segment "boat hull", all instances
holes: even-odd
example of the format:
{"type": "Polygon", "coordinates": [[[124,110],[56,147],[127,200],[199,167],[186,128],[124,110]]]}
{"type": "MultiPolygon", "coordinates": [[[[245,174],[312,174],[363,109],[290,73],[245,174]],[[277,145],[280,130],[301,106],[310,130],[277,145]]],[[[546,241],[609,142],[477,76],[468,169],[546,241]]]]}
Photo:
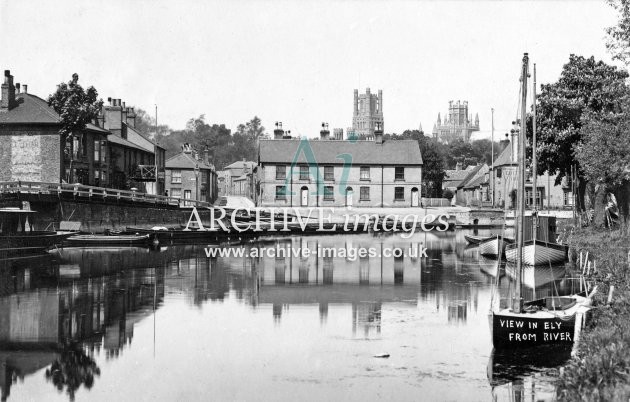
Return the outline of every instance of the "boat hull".
{"type": "Polygon", "coordinates": [[[64,240],[71,236],[76,234],[76,232],[70,232],[35,231],[31,232],[23,232],[4,235],[0,235],[0,255],[13,256],[11,255],[38,253],[44,251],[56,245],[60,245],[64,240]]]}
{"type": "Polygon", "coordinates": [[[548,345],[558,345],[571,346],[574,342],[576,318],[577,314],[552,316],[554,315],[549,314],[545,317],[538,317],[534,314],[530,314],[526,313],[517,315],[513,314],[509,314],[493,313],[492,322],[493,346],[498,349],[506,349],[527,348],[548,345]]]}
{"type": "MultiPolygon", "coordinates": [[[[562,263],[566,261],[568,252],[568,247],[565,245],[537,240],[531,240],[524,242],[522,254],[522,263],[529,265],[545,265],[562,263]]],[[[517,261],[517,248],[515,244],[507,245],[505,252],[507,261],[514,263],[517,261]]]]}
{"type": "Polygon", "coordinates": [[[93,247],[100,246],[108,247],[114,245],[145,245],[149,243],[151,237],[147,234],[141,235],[77,235],[69,237],[66,242],[71,245],[88,245],[93,247]]]}
{"type": "Polygon", "coordinates": [[[482,241],[478,245],[480,254],[485,256],[496,257],[503,254],[505,250],[507,244],[509,244],[509,241],[501,236],[495,236],[482,241]]]}

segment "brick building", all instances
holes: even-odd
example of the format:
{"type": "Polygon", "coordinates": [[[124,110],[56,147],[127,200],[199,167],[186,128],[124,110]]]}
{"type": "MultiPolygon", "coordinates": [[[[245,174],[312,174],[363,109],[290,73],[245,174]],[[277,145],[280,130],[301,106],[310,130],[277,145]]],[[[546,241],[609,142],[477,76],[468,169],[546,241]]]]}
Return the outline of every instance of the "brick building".
{"type": "MultiPolygon", "coordinates": [[[[330,140],[328,130],[322,130],[320,140],[296,139],[261,140],[259,149],[258,184],[258,206],[316,207],[348,206],[365,207],[413,207],[420,206],[420,193],[422,177],[422,159],[418,142],[413,140],[383,141],[382,131],[375,131],[375,141],[342,141],[330,140]]],[[[280,134],[275,138],[283,138],[280,134]]]]}
{"type": "Polygon", "coordinates": [[[255,175],[257,168],[256,162],[243,160],[232,163],[227,166],[220,172],[219,176],[222,180],[222,196],[242,196],[250,198],[254,203],[256,200],[255,175]]]}
{"type": "Polygon", "coordinates": [[[36,181],[57,183],[68,182],[99,186],[107,183],[109,167],[107,155],[107,147],[109,132],[92,124],[88,124],[85,129],[70,136],[64,141],[59,132],[62,126],[60,116],[42,99],[27,92],[27,85],[14,84],[9,70],[5,70],[3,83],[1,87],[0,116],[0,181],[36,181]]]}
{"type": "Polygon", "coordinates": [[[461,139],[469,143],[472,132],[479,131],[479,122],[478,113],[475,117],[474,121],[468,110],[468,101],[458,102],[449,101],[449,106],[448,115],[442,120],[438,112],[437,122],[434,124],[432,132],[433,137],[443,143],[449,143],[457,139],[461,139]]]}
{"type": "Polygon", "coordinates": [[[135,129],[135,123],[136,115],[133,107],[126,107],[125,103],[118,99],[108,98],[108,104],[104,105],[98,119],[98,124],[112,134],[109,138],[110,145],[109,150],[109,156],[111,171],[110,187],[117,188],[135,187],[140,191],[152,194],[164,194],[165,188],[164,170],[165,166],[165,148],[147,138],[135,129]]]}
{"type": "Polygon", "coordinates": [[[366,88],[366,93],[359,95],[358,90],[354,89],[354,101],[352,127],[347,134],[350,137],[355,136],[363,140],[374,140],[374,135],[376,130],[384,131],[384,123],[382,107],[383,99],[382,90],[377,91],[379,95],[371,94],[370,88],[366,88]]]}
{"type": "Polygon", "coordinates": [[[166,190],[169,196],[214,203],[218,196],[218,186],[217,175],[214,167],[208,162],[208,154],[204,153],[203,159],[189,144],[182,145],[182,152],[170,158],[166,161],[165,172],[165,179],[166,190]]]}
{"type": "Polygon", "coordinates": [[[2,86],[0,108],[0,181],[30,181],[78,183],[102,187],[127,189],[135,186],[141,193],[164,194],[164,174],[165,150],[135,130],[135,114],[132,108],[128,108],[118,99],[110,100],[109,104],[104,106],[98,118],[82,130],[63,139],[59,132],[62,126],[61,118],[45,100],[27,92],[27,85],[13,84],[13,76],[6,69],[2,86]]]}

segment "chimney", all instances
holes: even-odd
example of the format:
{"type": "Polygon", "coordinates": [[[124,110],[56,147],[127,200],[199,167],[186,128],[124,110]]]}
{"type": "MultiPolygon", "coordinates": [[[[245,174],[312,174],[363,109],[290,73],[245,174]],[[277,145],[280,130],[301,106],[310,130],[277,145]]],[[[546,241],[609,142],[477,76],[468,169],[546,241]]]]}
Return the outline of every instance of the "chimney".
{"type": "Polygon", "coordinates": [[[16,83],[15,86],[16,90],[16,94],[20,94],[20,83],[16,83]]]}
{"type": "Polygon", "coordinates": [[[455,170],[457,171],[461,171],[462,169],[462,164],[461,162],[457,162],[456,165],[455,170]]]}
{"type": "Polygon", "coordinates": [[[343,140],[343,129],[341,128],[335,128],[333,131],[334,135],[334,139],[337,140],[343,140]]]}
{"type": "Polygon", "coordinates": [[[1,86],[1,91],[0,110],[7,111],[13,107],[15,103],[15,88],[13,84],[13,77],[10,73],[10,70],[4,70],[4,82],[1,86]]]}
{"type": "Polygon", "coordinates": [[[322,123],[322,129],[320,132],[320,139],[323,140],[329,140],[330,138],[330,132],[328,129],[328,123],[322,123]]]}
{"type": "Polygon", "coordinates": [[[25,94],[29,93],[27,91],[28,86],[27,84],[23,84],[22,89],[23,87],[23,93],[25,94]]]}
{"type": "Polygon", "coordinates": [[[206,147],[203,152],[203,161],[206,163],[204,164],[210,165],[210,162],[209,149],[206,147]]]}
{"type": "Polygon", "coordinates": [[[376,128],[374,132],[374,139],[376,144],[382,144],[383,142],[383,133],[381,123],[377,122],[376,124],[376,128]]]}
{"type": "Polygon", "coordinates": [[[282,128],[282,122],[276,122],[275,124],[276,128],[274,131],[274,139],[276,140],[283,139],[284,135],[284,131],[282,128]]]}
{"type": "Polygon", "coordinates": [[[135,112],[134,107],[130,107],[128,108],[127,109],[127,114],[126,121],[127,125],[133,128],[135,128],[135,122],[136,116],[135,112]]]}
{"type": "Polygon", "coordinates": [[[117,136],[122,137],[122,109],[120,106],[120,100],[115,98],[108,98],[108,101],[112,100],[109,105],[104,105],[103,108],[104,124],[103,128],[110,131],[117,136]]]}
{"type": "Polygon", "coordinates": [[[126,107],[125,102],[122,102],[121,111],[121,121],[125,123],[126,125],[127,119],[128,110],[126,107]]]}

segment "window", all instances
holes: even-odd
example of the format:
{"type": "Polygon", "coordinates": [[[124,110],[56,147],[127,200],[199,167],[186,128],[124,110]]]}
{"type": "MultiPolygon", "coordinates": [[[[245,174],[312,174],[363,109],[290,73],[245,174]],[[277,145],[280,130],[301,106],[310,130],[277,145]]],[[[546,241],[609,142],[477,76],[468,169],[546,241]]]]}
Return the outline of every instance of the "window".
{"type": "Polygon", "coordinates": [[[572,192],[568,191],[563,193],[563,200],[564,206],[572,206],[573,204],[573,196],[572,192]]]}
{"type": "Polygon", "coordinates": [[[286,186],[276,186],[276,191],[275,198],[278,200],[282,200],[286,199],[286,192],[285,190],[286,186]]]}
{"type": "Polygon", "coordinates": [[[101,141],[99,140],[94,140],[94,160],[95,162],[99,162],[101,159],[101,141]]]}
{"type": "Polygon", "coordinates": [[[403,181],[405,180],[404,173],[404,167],[395,167],[395,180],[398,181],[403,181]]]}
{"type": "Polygon", "coordinates": [[[496,176],[497,178],[501,178],[502,176],[502,172],[501,168],[497,168],[496,171],[496,176]]]}
{"type": "Polygon", "coordinates": [[[172,170],[172,178],[171,183],[181,183],[182,181],[182,175],[181,170],[172,170]]]}
{"type": "Polygon", "coordinates": [[[283,166],[276,166],[276,180],[285,180],[286,178],[286,166],[282,165],[283,166]]]}
{"type": "Polygon", "coordinates": [[[370,167],[366,166],[362,166],[361,168],[360,166],[360,180],[370,180],[370,167]]]}
{"type": "Polygon", "coordinates": [[[179,188],[172,188],[170,193],[171,197],[181,198],[181,189],[179,188]]]}
{"type": "Polygon", "coordinates": [[[324,189],[324,200],[334,200],[334,187],[332,186],[325,186],[324,189]]]}
{"type": "Polygon", "coordinates": [[[404,200],[404,187],[395,187],[394,200],[399,201],[404,200]]]}
{"type": "MultiPolygon", "coordinates": [[[[191,190],[185,190],[184,193],[184,198],[185,200],[190,200],[191,198],[191,190]]],[[[186,201],[185,204],[187,206],[189,206],[193,204],[188,201],[186,201]]]]}
{"type": "Polygon", "coordinates": [[[100,141],[101,146],[101,150],[100,155],[102,164],[107,162],[107,150],[106,146],[107,142],[105,141],[100,141]]]}
{"type": "Polygon", "coordinates": [[[324,169],[324,180],[327,181],[334,181],[334,167],[332,166],[325,166],[324,169]]]}
{"type": "MultiPolygon", "coordinates": [[[[526,198],[525,198],[527,206],[531,206],[533,203],[533,193],[532,189],[526,189],[526,198]]],[[[536,193],[536,203],[537,207],[541,207],[541,202],[543,189],[538,187],[538,191],[536,193]]]]}
{"type": "Polygon", "coordinates": [[[101,173],[101,184],[103,185],[107,183],[107,170],[102,170],[101,173]]]}
{"type": "Polygon", "coordinates": [[[360,187],[360,200],[364,201],[368,201],[370,198],[370,188],[367,186],[364,186],[360,187]]]}
{"type": "Polygon", "coordinates": [[[84,133],[81,138],[81,143],[82,155],[83,157],[87,157],[87,135],[84,133]]]}
{"type": "Polygon", "coordinates": [[[305,165],[301,166],[300,165],[300,169],[299,178],[301,180],[309,180],[309,167],[305,165]]]}

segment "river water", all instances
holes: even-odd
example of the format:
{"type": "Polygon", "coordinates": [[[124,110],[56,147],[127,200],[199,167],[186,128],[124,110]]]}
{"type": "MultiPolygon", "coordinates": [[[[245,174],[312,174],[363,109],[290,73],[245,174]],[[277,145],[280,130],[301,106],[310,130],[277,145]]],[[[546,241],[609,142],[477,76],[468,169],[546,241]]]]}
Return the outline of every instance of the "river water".
{"type": "MultiPolygon", "coordinates": [[[[369,234],[263,238],[240,247],[250,256],[208,256],[204,245],[162,246],[158,251],[141,248],[67,248],[31,258],[2,261],[0,268],[0,383],[3,400],[79,401],[204,400],[482,400],[550,400],[554,396],[554,378],[565,356],[546,354],[533,365],[523,365],[523,356],[494,356],[487,313],[496,288],[503,297],[511,290],[511,269],[500,269],[497,261],[481,258],[475,248],[467,247],[463,236],[470,231],[442,232],[418,233],[406,240],[397,235],[369,234]],[[345,249],[346,255],[251,256],[252,248],[293,249],[345,249]],[[381,255],[352,258],[348,249],[374,248],[381,255]],[[383,250],[403,249],[403,257],[382,256],[383,250]]],[[[524,274],[525,295],[538,297],[575,286],[562,266],[524,274]]]]}

